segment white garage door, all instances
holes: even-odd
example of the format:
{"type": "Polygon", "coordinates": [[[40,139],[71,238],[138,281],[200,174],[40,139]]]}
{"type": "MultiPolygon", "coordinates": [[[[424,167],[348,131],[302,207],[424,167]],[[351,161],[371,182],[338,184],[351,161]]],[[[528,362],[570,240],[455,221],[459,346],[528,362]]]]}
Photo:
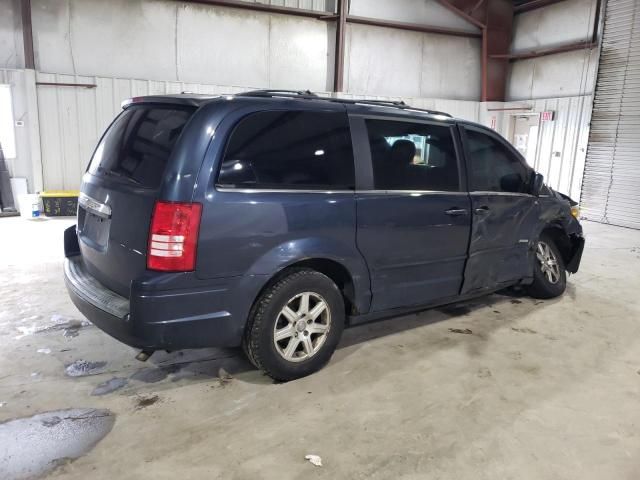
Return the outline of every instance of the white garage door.
{"type": "Polygon", "coordinates": [[[640,229],[640,0],[608,0],[606,7],[602,49],[596,87],[581,199],[582,211],[585,217],[597,221],[640,229]]]}

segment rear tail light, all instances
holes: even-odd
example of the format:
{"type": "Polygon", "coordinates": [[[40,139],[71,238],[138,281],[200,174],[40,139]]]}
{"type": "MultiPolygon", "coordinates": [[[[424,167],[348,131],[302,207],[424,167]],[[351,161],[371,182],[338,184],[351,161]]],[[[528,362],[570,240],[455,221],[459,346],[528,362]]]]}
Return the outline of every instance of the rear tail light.
{"type": "Polygon", "coordinates": [[[157,201],[154,208],[150,231],[147,258],[147,268],[151,270],[168,271],[193,271],[195,267],[197,242],[201,216],[202,205],[198,203],[185,203],[157,201]]]}

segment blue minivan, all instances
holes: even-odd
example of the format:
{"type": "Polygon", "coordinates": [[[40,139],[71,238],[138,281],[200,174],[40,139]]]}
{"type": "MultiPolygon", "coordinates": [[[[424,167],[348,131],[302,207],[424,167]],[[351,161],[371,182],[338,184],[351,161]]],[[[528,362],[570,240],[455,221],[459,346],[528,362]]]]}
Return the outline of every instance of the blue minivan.
{"type": "Polygon", "coordinates": [[[514,148],[493,130],[437,112],[417,109],[400,102],[323,98],[308,92],[262,90],[227,96],[179,94],[128,99],[97,145],[82,182],[76,226],[65,231],[65,280],[72,301],[89,320],[116,339],[141,350],[137,358],[144,360],[156,350],[242,346],[251,362],[276,380],[289,380],[311,374],[329,361],[346,326],[462,300],[520,284],[535,298],[552,298],[565,292],[567,272],[577,272],[585,243],[574,201],[550,189],[514,148]]]}

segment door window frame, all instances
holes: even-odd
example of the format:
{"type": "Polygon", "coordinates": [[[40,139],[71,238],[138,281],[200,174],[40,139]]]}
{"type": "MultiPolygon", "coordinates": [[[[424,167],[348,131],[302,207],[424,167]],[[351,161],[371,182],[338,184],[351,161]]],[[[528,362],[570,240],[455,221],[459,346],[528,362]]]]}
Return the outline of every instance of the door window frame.
{"type": "Polygon", "coordinates": [[[468,190],[466,163],[464,159],[460,133],[455,123],[425,118],[366,113],[359,113],[349,112],[349,121],[355,161],[355,175],[356,193],[427,193],[456,195],[462,193],[467,194],[468,190]],[[391,121],[415,124],[419,124],[449,128],[454,146],[454,151],[458,173],[458,189],[449,191],[441,190],[420,190],[412,189],[400,190],[376,189],[368,130],[366,124],[366,120],[374,120],[391,121]]]}
{"type": "MultiPolygon", "coordinates": [[[[496,141],[504,147],[522,164],[529,173],[529,183],[530,185],[532,176],[535,171],[526,161],[522,155],[515,147],[494,131],[488,128],[478,125],[471,125],[463,123],[458,123],[458,128],[465,160],[465,166],[468,172],[472,172],[471,157],[469,149],[469,141],[466,132],[468,130],[474,131],[486,135],[496,141]]],[[[472,189],[470,173],[467,178],[467,188],[470,193],[490,195],[515,196],[519,196],[536,197],[532,193],[510,192],[482,191],[472,189]]]]}

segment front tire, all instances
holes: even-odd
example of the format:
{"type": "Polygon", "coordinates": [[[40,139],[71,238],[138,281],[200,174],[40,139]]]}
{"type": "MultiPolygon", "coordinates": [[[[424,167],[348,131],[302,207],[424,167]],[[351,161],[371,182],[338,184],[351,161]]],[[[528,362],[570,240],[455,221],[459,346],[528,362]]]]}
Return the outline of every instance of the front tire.
{"type": "Polygon", "coordinates": [[[538,240],[534,254],[534,280],[528,289],[529,295],[535,298],[544,299],[548,299],[557,297],[563,294],[566,288],[566,272],[563,258],[552,237],[543,233],[538,240]]]}
{"type": "Polygon", "coordinates": [[[245,351],[251,362],[272,378],[279,381],[286,381],[304,377],[321,369],[330,359],[341,337],[345,321],[345,311],[343,297],[334,282],[322,273],[307,268],[293,271],[270,287],[260,296],[252,310],[246,330],[243,345],[245,351]]]}

